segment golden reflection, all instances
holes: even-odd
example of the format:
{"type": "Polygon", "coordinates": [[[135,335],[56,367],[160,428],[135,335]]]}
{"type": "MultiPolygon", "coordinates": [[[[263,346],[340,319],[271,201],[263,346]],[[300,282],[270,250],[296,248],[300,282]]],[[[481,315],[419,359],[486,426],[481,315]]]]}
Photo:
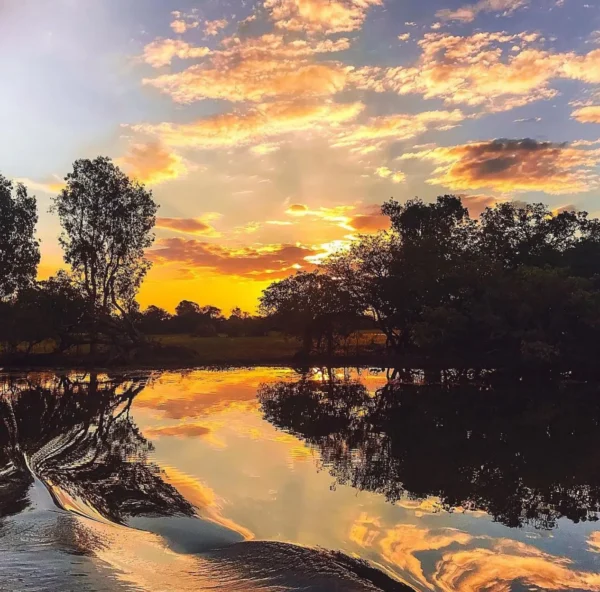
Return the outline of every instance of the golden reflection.
{"type": "Polygon", "coordinates": [[[590,536],[588,540],[588,544],[592,552],[600,553],[600,532],[595,532],[590,535],[590,536]]]}
{"type": "Polygon", "coordinates": [[[483,590],[491,592],[511,592],[513,582],[519,582],[525,587],[533,587],[545,590],[583,590],[596,591],[600,590],[600,574],[575,570],[571,568],[572,560],[547,554],[529,545],[506,539],[496,540],[491,549],[482,548],[449,552],[445,553],[437,565],[434,580],[441,590],[448,592],[459,590],[463,592],[479,592],[483,590]]]}
{"type": "Polygon", "coordinates": [[[293,370],[277,368],[261,368],[227,371],[199,370],[182,375],[178,373],[165,373],[145,389],[136,400],[136,407],[149,408],[159,413],[158,417],[178,420],[204,417],[230,411],[256,411],[259,405],[256,396],[256,391],[261,383],[293,376],[293,370]]]}
{"type": "Polygon", "coordinates": [[[199,514],[204,518],[212,521],[238,533],[246,539],[250,540],[254,538],[253,533],[247,529],[222,515],[222,508],[223,502],[210,487],[194,477],[187,474],[172,466],[164,467],[165,477],[165,481],[174,487],[191,503],[199,510],[199,514]]]}
{"type": "Polygon", "coordinates": [[[370,517],[367,513],[363,512],[359,518],[351,525],[349,537],[351,541],[364,548],[374,547],[373,546],[376,540],[381,534],[381,523],[378,518],[370,517]]]}
{"type": "Polygon", "coordinates": [[[420,561],[416,556],[418,552],[439,550],[454,544],[466,545],[474,539],[471,535],[452,528],[446,528],[433,530],[418,527],[414,525],[404,524],[386,531],[384,536],[379,543],[384,559],[410,574],[420,583],[429,588],[434,589],[426,578],[420,561]]]}

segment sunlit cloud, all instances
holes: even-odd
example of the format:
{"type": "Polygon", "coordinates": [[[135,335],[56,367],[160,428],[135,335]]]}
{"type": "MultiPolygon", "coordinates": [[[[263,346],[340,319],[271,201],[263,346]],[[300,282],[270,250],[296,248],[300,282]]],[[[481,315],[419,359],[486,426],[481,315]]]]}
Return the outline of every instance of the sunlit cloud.
{"type": "Polygon", "coordinates": [[[439,10],[435,15],[442,20],[452,20],[464,22],[473,22],[479,13],[486,12],[491,12],[500,13],[505,16],[510,15],[519,8],[526,6],[529,0],[480,0],[474,4],[467,4],[455,10],[447,9],[439,10]]]}
{"type": "Polygon", "coordinates": [[[188,240],[181,238],[167,238],[158,240],[155,248],[148,252],[148,256],[156,265],[165,265],[174,263],[184,264],[191,269],[206,269],[218,273],[258,280],[278,279],[290,274],[296,269],[295,265],[302,267],[309,267],[307,258],[316,255],[318,251],[308,247],[286,244],[251,246],[232,248],[196,240],[188,240]]]}
{"type": "Polygon", "coordinates": [[[244,539],[249,540],[254,538],[253,533],[244,527],[223,516],[222,509],[223,502],[216,494],[214,490],[193,476],[186,473],[172,466],[168,466],[164,468],[164,476],[166,481],[178,490],[181,495],[198,509],[202,517],[208,518],[219,524],[240,534],[244,539]]]}
{"type": "Polygon", "coordinates": [[[148,428],[144,429],[144,434],[147,438],[174,437],[180,437],[191,438],[202,437],[210,435],[212,431],[211,428],[195,423],[186,423],[167,426],[163,426],[148,428]]]}
{"type": "Polygon", "coordinates": [[[212,51],[207,47],[195,47],[181,40],[167,39],[158,39],[145,46],[143,56],[145,62],[155,68],[170,65],[174,58],[178,58],[182,60],[189,59],[197,59],[209,55],[212,51]]]}
{"type": "Polygon", "coordinates": [[[476,142],[450,147],[440,147],[415,153],[403,154],[401,160],[416,159],[430,161],[437,165],[433,176],[428,182],[455,190],[492,189],[505,192],[542,191],[552,194],[570,193],[586,191],[598,186],[599,180],[596,168],[600,162],[600,150],[586,150],[562,144],[525,139],[519,140],[500,139],[486,142],[476,142]]]}
{"type": "Polygon", "coordinates": [[[213,221],[221,218],[221,215],[216,213],[209,213],[199,218],[172,218],[158,217],[156,220],[156,226],[157,228],[170,230],[181,233],[195,235],[201,235],[209,237],[218,237],[222,235],[216,230],[212,224],[213,221]]]}
{"type": "Polygon", "coordinates": [[[210,36],[214,36],[218,35],[221,30],[227,27],[229,23],[226,19],[217,19],[219,20],[206,21],[204,25],[204,31],[205,35],[210,36]]]}
{"type": "Polygon", "coordinates": [[[600,123],[600,105],[594,105],[582,107],[574,111],[572,115],[578,121],[582,123],[600,123]]]}
{"type": "Polygon", "coordinates": [[[400,114],[370,118],[366,123],[354,125],[347,125],[339,134],[333,146],[363,147],[380,145],[386,142],[396,142],[411,139],[430,130],[436,129],[441,131],[451,129],[464,120],[466,116],[458,109],[451,111],[425,111],[415,114],[400,114]]]}
{"type": "Polygon", "coordinates": [[[416,557],[419,552],[439,550],[454,544],[465,545],[471,542],[474,537],[464,532],[450,528],[437,529],[433,530],[412,525],[406,524],[387,530],[379,543],[383,557],[389,562],[411,574],[416,580],[428,588],[430,587],[422,568],[421,561],[416,557]]]}
{"type": "Polygon", "coordinates": [[[311,33],[323,33],[328,34],[354,31],[361,28],[366,18],[368,10],[374,6],[379,6],[383,4],[383,0],[265,0],[264,5],[269,12],[272,19],[277,27],[291,31],[303,31],[311,33]]]}
{"type": "Polygon", "coordinates": [[[170,25],[173,31],[178,34],[183,34],[192,29],[198,28],[199,24],[199,19],[195,13],[189,14],[182,13],[181,11],[174,11],[171,13],[174,20],[173,20],[170,25]]]}
{"type": "Polygon", "coordinates": [[[14,182],[23,184],[29,191],[39,191],[43,193],[54,195],[60,192],[65,186],[65,181],[56,175],[45,181],[37,181],[27,178],[17,178],[13,179],[14,182]]]}
{"type": "Polygon", "coordinates": [[[558,53],[538,48],[542,41],[540,34],[526,32],[512,35],[502,32],[482,32],[467,36],[456,36],[443,33],[427,33],[419,43],[422,53],[415,66],[383,68],[370,66],[356,69],[352,74],[352,81],[360,88],[381,92],[392,91],[402,94],[418,94],[428,99],[441,98],[448,104],[462,104],[483,109],[489,112],[503,111],[526,105],[535,101],[557,97],[558,91],[549,84],[556,79],[570,79],[592,84],[600,84],[600,49],[579,55],[573,52],[558,53]]]}
{"type": "Polygon", "coordinates": [[[463,206],[467,208],[471,217],[474,218],[478,218],[485,209],[494,207],[499,201],[505,201],[493,196],[482,194],[476,195],[460,195],[463,206]]]}
{"type": "Polygon", "coordinates": [[[218,68],[206,68],[196,65],[180,73],[163,75],[156,78],[143,80],[145,84],[150,85],[169,95],[177,102],[188,103],[205,99],[222,99],[235,102],[248,101],[256,102],[275,97],[327,97],[335,94],[345,87],[347,76],[346,69],[338,64],[299,64],[275,59],[265,60],[259,62],[241,61],[229,71],[218,68]]]}
{"type": "Polygon", "coordinates": [[[220,49],[209,54],[204,47],[191,47],[185,43],[169,40],[156,40],[145,49],[146,60],[153,64],[162,65],[174,57],[208,56],[208,59],[183,71],[145,79],[144,84],[154,87],[182,104],[207,99],[223,99],[236,102],[247,101],[256,102],[275,97],[330,97],[344,88],[347,80],[348,67],[336,62],[316,62],[308,58],[319,54],[337,52],[349,47],[349,39],[309,41],[305,40],[286,41],[283,36],[276,34],[267,34],[257,38],[241,39],[237,37],[231,37],[224,40],[220,49]]]}
{"type": "Polygon", "coordinates": [[[590,550],[596,553],[600,553],[600,532],[593,532],[595,533],[591,533],[588,539],[588,544],[591,549],[590,550]]]}
{"type": "Polygon", "coordinates": [[[353,206],[345,206],[323,207],[316,209],[311,209],[302,204],[293,204],[287,209],[286,214],[297,217],[307,217],[321,219],[339,226],[347,230],[354,230],[349,224],[352,218],[347,214],[356,208],[353,206]]]}
{"type": "Polygon", "coordinates": [[[600,574],[576,570],[569,559],[553,556],[543,552],[534,547],[517,541],[500,539],[494,543],[491,549],[482,548],[446,552],[436,566],[436,572],[433,579],[438,588],[445,592],[460,590],[466,592],[477,592],[483,590],[493,590],[499,592],[510,592],[517,581],[522,587],[546,590],[579,590],[600,591],[600,574]]]}
{"type": "Polygon", "coordinates": [[[158,136],[162,142],[173,147],[185,147],[201,149],[207,149],[255,144],[268,144],[276,138],[303,131],[335,130],[342,123],[353,120],[361,113],[364,107],[362,103],[341,104],[328,102],[310,103],[279,102],[261,105],[244,112],[233,112],[206,118],[189,124],[179,124],[164,123],[156,125],[146,124],[131,126],[134,131],[158,136]]]}
{"type": "Polygon", "coordinates": [[[132,176],[140,182],[152,185],[175,179],[188,173],[188,168],[181,156],[169,150],[157,140],[149,143],[136,143],[131,145],[127,153],[116,161],[121,166],[132,176]]]}
{"type": "Polygon", "coordinates": [[[352,216],[347,225],[362,234],[365,234],[377,232],[381,230],[388,230],[390,226],[390,218],[381,214],[381,208],[378,206],[374,206],[366,210],[366,213],[362,213],[352,216]]]}
{"type": "Polygon", "coordinates": [[[394,183],[403,183],[406,179],[406,175],[402,172],[395,172],[387,167],[383,166],[378,168],[375,172],[377,176],[382,178],[391,180],[394,183]]]}

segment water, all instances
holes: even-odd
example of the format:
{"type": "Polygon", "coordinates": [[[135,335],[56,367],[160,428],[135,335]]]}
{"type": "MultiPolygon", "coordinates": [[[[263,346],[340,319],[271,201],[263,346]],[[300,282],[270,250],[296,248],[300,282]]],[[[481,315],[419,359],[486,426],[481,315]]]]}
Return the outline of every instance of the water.
{"type": "Polygon", "coordinates": [[[595,520],[600,504],[600,386],[573,384],[518,385],[477,379],[452,389],[418,374],[365,371],[307,371],[261,368],[248,370],[140,373],[125,376],[32,374],[2,376],[0,402],[0,590],[120,591],[233,590],[401,590],[400,581],[422,591],[600,590],[600,523],[595,520]]]}

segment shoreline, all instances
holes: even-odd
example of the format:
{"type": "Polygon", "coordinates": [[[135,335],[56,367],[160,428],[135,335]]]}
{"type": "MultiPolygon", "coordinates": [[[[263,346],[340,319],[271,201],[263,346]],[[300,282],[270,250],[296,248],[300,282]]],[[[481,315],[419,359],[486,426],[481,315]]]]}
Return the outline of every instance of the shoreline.
{"type": "Polygon", "coordinates": [[[354,356],[317,356],[305,357],[297,356],[230,358],[215,358],[199,355],[194,351],[180,358],[160,355],[136,358],[127,361],[106,359],[39,354],[16,356],[9,359],[0,359],[0,373],[51,372],[71,372],[75,370],[117,373],[127,373],[139,371],[156,372],[186,372],[202,369],[222,370],[266,367],[295,369],[301,372],[313,368],[364,368],[418,370],[433,374],[428,381],[435,380],[435,375],[446,370],[456,370],[467,372],[484,372],[489,371],[512,374],[523,377],[558,378],[562,380],[600,380],[600,368],[583,365],[552,364],[544,365],[522,362],[500,362],[496,359],[464,360],[445,358],[428,358],[420,356],[380,355],[373,354],[354,356]]]}

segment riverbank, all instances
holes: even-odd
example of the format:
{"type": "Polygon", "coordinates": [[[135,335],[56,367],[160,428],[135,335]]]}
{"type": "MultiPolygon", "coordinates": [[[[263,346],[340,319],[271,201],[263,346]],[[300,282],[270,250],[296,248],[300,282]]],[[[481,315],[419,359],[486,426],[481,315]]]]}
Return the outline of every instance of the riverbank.
{"type": "Polygon", "coordinates": [[[0,364],[5,370],[33,368],[117,368],[186,369],[204,366],[237,367],[316,365],[325,366],[352,366],[385,365],[388,360],[382,347],[380,335],[363,335],[342,353],[332,356],[321,355],[308,357],[298,354],[301,345],[298,340],[280,335],[273,335],[262,337],[194,337],[186,335],[167,335],[151,336],[149,343],[131,352],[127,357],[102,355],[91,357],[88,348],[82,347],[66,353],[56,353],[46,344],[34,349],[31,353],[19,352],[0,357],[0,364]]]}
{"type": "Polygon", "coordinates": [[[186,335],[171,335],[151,336],[147,343],[124,356],[101,354],[91,357],[87,347],[81,347],[66,353],[55,353],[49,344],[42,344],[30,353],[20,352],[0,356],[0,368],[5,371],[57,371],[74,369],[119,372],[129,372],[133,370],[178,370],[185,371],[202,367],[223,368],[283,367],[298,369],[316,367],[343,368],[369,367],[423,370],[429,382],[441,381],[441,370],[452,369],[475,370],[499,370],[508,379],[522,377],[582,380],[600,380],[600,368],[567,360],[546,364],[520,359],[505,359],[498,355],[483,355],[475,359],[461,359],[449,352],[444,355],[431,356],[399,354],[386,349],[379,334],[366,333],[335,355],[304,355],[299,352],[301,345],[297,340],[278,334],[262,337],[194,337],[186,335]]]}

